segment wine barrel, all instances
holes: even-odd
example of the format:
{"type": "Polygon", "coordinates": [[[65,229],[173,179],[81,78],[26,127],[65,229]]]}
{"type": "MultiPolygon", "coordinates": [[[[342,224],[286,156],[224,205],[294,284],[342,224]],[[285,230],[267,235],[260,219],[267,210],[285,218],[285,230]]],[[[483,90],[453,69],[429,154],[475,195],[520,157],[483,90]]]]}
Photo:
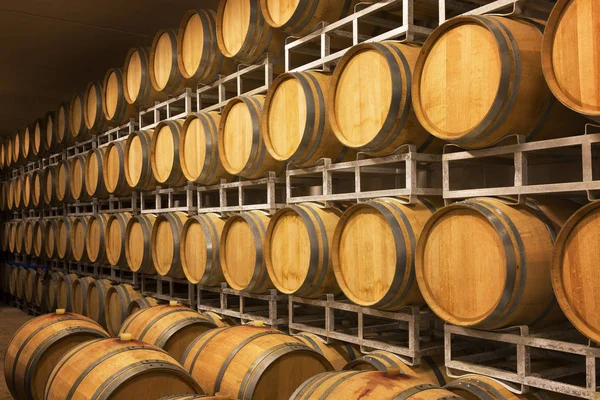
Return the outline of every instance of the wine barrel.
{"type": "Polygon", "coordinates": [[[129,221],[126,228],[125,241],[125,250],[128,267],[134,272],[149,274],[155,274],[156,272],[152,258],[152,237],[153,227],[156,220],[156,216],[152,214],[134,215],[129,221]]]}
{"type": "Polygon", "coordinates": [[[185,177],[182,172],[180,162],[180,147],[182,139],[182,125],[184,120],[161,121],[156,127],[151,142],[151,164],[154,177],[159,185],[170,185],[177,186],[185,183],[185,177]]]}
{"type": "Polygon", "coordinates": [[[421,363],[416,366],[411,366],[407,364],[396,354],[379,350],[364,355],[346,364],[343,368],[344,370],[367,371],[379,371],[384,372],[388,370],[395,369],[399,370],[402,374],[422,379],[437,385],[443,386],[452,380],[447,376],[447,372],[444,366],[444,355],[428,356],[421,357],[421,363]]]}
{"type": "Polygon", "coordinates": [[[47,271],[42,271],[37,273],[35,277],[35,303],[39,308],[42,314],[50,311],[48,301],[48,292],[50,280],[50,277],[47,271]]]}
{"type": "Polygon", "coordinates": [[[121,327],[120,333],[130,333],[134,339],[140,340],[163,349],[177,360],[181,360],[182,355],[192,340],[211,329],[217,327],[210,320],[198,312],[186,307],[177,305],[163,305],[161,306],[147,307],[127,318],[121,327]]]}
{"type": "Polygon", "coordinates": [[[33,253],[33,234],[34,220],[26,220],[24,224],[24,253],[28,255],[32,255],[33,253]]]}
{"type": "Polygon", "coordinates": [[[132,190],[127,181],[125,175],[125,141],[117,141],[109,143],[105,150],[105,154],[103,162],[103,176],[104,184],[108,192],[117,196],[127,196],[131,195],[132,190]]]}
{"type": "Polygon", "coordinates": [[[350,148],[376,155],[388,155],[403,145],[411,144],[416,146],[419,151],[434,152],[441,152],[442,142],[429,134],[420,124],[417,119],[411,103],[411,94],[412,74],[421,48],[417,45],[394,42],[383,42],[379,43],[365,43],[352,47],[342,58],[332,77],[327,103],[327,111],[333,132],[339,141],[350,148]]]}
{"type": "Polygon", "coordinates": [[[84,101],[85,97],[84,93],[80,92],[75,94],[71,101],[68,114],[69,122],[69,127],[71,142],[80,142],[85,140],[90,137],[91,134],[87,128],[84,115],[85,111],[84,101]]]}
{"type": "Polygon", "coordinates": [[[589,76],[598,76],[600,72],[600,61],[593,56],[600,51],[596,39],[600,33],[600,26],[594,21],[598,11],[596,1],[570,0],[560,0],[553,8],[545,28],[542,45],[542,68],[548,85],[556,98],[569,108],[594,119],[600,122],[600,93],[594,85],[589,80],[589,76]]]}
{"type": "Polygon", "coordinates": [[[352,206],[342,216],[333,234],[332,255],[334,272],[337,282],[344,293],[355,304],[386,310],[397,310],[408,305],[423,305],[424,301],[415,280],[415,252],[421,229],[434,212],[440,201],[432,199],[419,198],[415,204],[407,205],[394,198],[380,198],[352,206]]]}
{"type": "Polygon", "coordinates": [[[38,273],[35,268],[29,268],[26,270],[25,293],[25,299],[28,303],[33,305],[37,304],[36,295],[36,280],[38,273]]]}
{"type": "Polygon", "coordinates": [[[178,67],[178,56],[177,31],[173,29],[161,29],[155,34],[152,44],[149,57],[149,63],[150,65],[149,72],[153,88],[157,91],[160,91],[167,94],[178,95],[187,87],[196,87],[196,83],[192,80],[185,78],[182,74],[178,67]]]}
{"type": "Polygon", "coordinates": [[[2,233],[1,240],[0,242],[2,251],[6,252],[9,250],[10,234],[11,227],[12,223],[8,221],[6,221],[2,223],[2,233]]]}
{"type": "Polygon", "coordinates": [[[266,213],[259,211],[251,211],[231,216],[227,221],[221,234],[220,247],[220,264],[227,282],[229,286],[235,289],[256,293],[261,293],[274,287],[269,277],[263,254],[263,249],[266,233],[266,228],[270,218],[266,213]]]}
{"type": "Polygon", "coordinates": [[[71,255],[74,261],[81,262],[88,262],[89,258],[86,243],[87,232],[88,230],[91,217],[89,216],[81,216],[73,219],[70,231],[70,237],[71,255]]]}
{"type": "Polygon", "coordinates": [[[146,308],[158,306],[159,304],[157,300],[151,297],[145,297],[143,298],[139,298],[131,301],[127,309],[127,315],[128,317],[146,308]]]}
{"type": "Polygon", "coordinates": [[[19,239],[17,235],[17,226],[20,222],[18,220],[14,220],[10,223],[9,236],[9,249],[10,253],[16,253],[17,242],[19,239]]]}
{"type": "Polygon", "coordinates": [[[186,13],[181,22],[177,38],[177,57],[179,70],[184,78],[191,79],[207,84],[214,82],[219,75],[228,75],[233,72],[233,64],[230,59],[224,57],[218,47],[216,36],[216,14],[214,10],[191,10],[186,13]]]}
{"type": "Polygon", "coordinates": [[[43,233],[44,245],[44,250],[46,255],[49,259],[53,259],[58,258],[58,245],[57,247],[58,239],[58,220],[54,218],[46,220],[43,233]]]}
{"type": "Polygon", "coordinates": [[[15,177],[13,181],[13,204],[15,209],[21,209],[23,205],[23,179],[22,175],[18,175],[20,176],[15,177]]]}
{"type": "Polygon", "coordinates": [[[277,56],[282,52],[285,33],[275,29],[266,23],[260,9],[259,0],[242,1],[238,0],[224,0],[219,3],[217,15],[217,39],[219,48],[226,57],[232,58],[236,61],[250,64],[254,63],[267,53],[277,56]]]}
{"type": "Polygon", "coordinates": [[[7,162],[8,162],[6,155],[7,148],[6,145],[6,140],[1,140],[0,143],[0,169],[2,169],[8,166],[7,162]]]}
{"type": "Polygon", "coordinates": [[[104,264],[108,263],[106,249],[106,228],[109,214],[99,213],[93,215],[89,218],[85,232],[85,251],[87,256],[87,260],[92,263],[104,264]]]}
{"type": "MultiPolygon", "coordinates": [[[[55,150],[65,146],[71,144],[74,139],[71,128],[71,120],[70,109],[71,111],[70,103],[61,103],[55,115],[53,131],[53,136],[56,140],[56,145],[55,150]]],[[[80,127],[81,119],[77,126],[80,127]]]]}
{"type": "Polygon", "coordinates": [[[86,176],[85,167],[85,155],[79,154],[72,158],[71,162],[70,187],[71,195],[75,201],[83,201],[91,199],[86,190],[86,185],[85,180],[86,176]]]}
{"type": "Polygon", "coordinates": [[[231,176],[224,168],[219,157],[218,138],[218,127],[220,120],[220,115],[216,112],[200,112],[190,114],[185,120],[182,129],[182,136],[179,157],[182,171],[187,180],[209,185],[218,183],[223,179],[231,180],[231,176]]]}
{"type": "Polygon", "coordinates": [[[12,137],[12,147],[11,145],[12,153],[12,161],[13,165],[17,165],[22,164],[23,160],[22,159],[22,155],[20,147],[21,147],[22,138],[22,134],[20,131],[16,131],[14,135],[12,137]]]}
{"type": "Polygon", "coordinates": [[[57,313],[45,314],[27,321],[15,334],[9,343],[6,353],[4,375],[9,390],[13,397],[20,399],[44,400],[44,390],[54,364],[71,349],[81,343],[95,339],[108,337],[107,333],[97,324],[87,318],[61,310],[57,313]]]}
{"type": "Polygon", "coordinates": [[[501,199],[487,198],[477,198],[444,207],[434,214],[423,227],[416,251],[416,275],[421,292],[430,308],[441,318],[452,324],[487,329],[498,329],[506,326],[548,324],[564,318],[556,302],[552,289],[550,269],[553,245],[558,230],[577,207],[575,203],[560,199],[542,198],[530,201],[525,205],[512,206],[505,204],[501,199]]]}
{"type": "Polygon", "coordinates": [[[111,282],[106,279],[97,279],[89,284],[86,295],[85,315],[97,322],[106,329],[105,310],[105,302],[108,291],[112,286],[111,282]]]}
{"type": "Polygon", "coordinates": [[[172,212],[158,215],[155,220],[152,229],[151,239],[152,257],[154,268],[159,275],[164,276],[169,276],[173,278],[184,278],[185,276],[181,263],[180,250],[180,239],[183,226],[188,219],[185,213],[181,212],[172,212]]]}
{"type": "Polygon", "coordinates": [[[43,177],[43,170],[34,170],[31,175],[31,207],[39,207],[43,205],[44,182],[43,177]]]}
{"type": "Polygon", "coordinates": [[[63,260],[71,259],[73,254],[72,249],[72,236],[73,226],[76,219],[75,217],[61,217],[56,220],[56,225],[55,229],[56,233],[55,239],[56,253],[58,257],[63,260]]]}
{"type": "Polygon", "coordinates": [[[25,300],[27,276],[27,269],[21,266],[20,265],[17,269],[16,290],[16,297],[21,300],[25,300]]]}
{"type": "Polygon", "coordinates": [[[124,152],[125,160],[125,177],[129,186],[133,189],[143,191],[153,189],[156,185],[156,181],[153,174],[151,162],[151,144],[154,130],[133,131],[127,138],[124,152]]]}
{"type": "Polygon", "coordinates": [[[9,291],[10,295],[16,297],[17,295],[18,276],[19,272],[17,266],[13,266],[12,271],[11,269],[11,274],[9,282],[9,291]]]}
{"type": "Polygon", "coordinates": [[[33,254],[37,257],[42,257],[46,254],[45,251],[45,235],[46,225],[49,220],[41,219],[33,222],[32,236],[32,240],[33,254]]]}
{"type": "Polygon", "coordinates": [[[348,343],[342,342],[337,342],[327,343],[321,338],[314,334],[304,332],[294,336],[309,347],[321,354],[329,361],[335,370],[341,370],[345,365],[361,356],[360,351],[354,346],[348,343]]]}
{"type": "Polygon", "coordinates": [[[20,146],[19,148],[21,152],[20,159],[23,164],[33,159],[33,128],[28,124],[20,133],[21,136],[20,141],[20,146]]]}
{"type": "Polygon", "coordinates": [[[125,86],[124,82],[123,69],[119,68],[111,68],[106,72],[102,86],[102,110],[104,117],[108,123],[113,123],[119,125],[128,122],[130,118],[137,117],[138,109],[134,106],[128,103],[125,96],[125,86]]]}
{"type": "Polygon", "coordinates": [[[7,196],[6,201],[8,210],[13,210],[14,208],[14,179],[9,179],[8,181],[7,192],[7,196]]]}
{"type": "MultiPolygon", "coordinates": [[[[262,115],[261,130],[267,151],[276,161],[288,161],[298,166],[309,166],[323,158],[328,158],[336,162],[355,157],[355,152],[350,152],[333,134],[326,109],[326,101],[328,96],[331,78],[330,74],[313,71],[296,73],[288,73],[280,75],[273,83],[267,94],[262,115]]],[[[356,81],[352,87],[356,90],[356,81]]]]}
{"type": "Polygon", "coordinates": [[[15,252],[18,254],[23,254],[25,245],[24,242],[25,242],[24,238],[25,234],[25,222],[24,220],[20,220],[16,223],[15,236],[15,252]]]}
{"type": "Polygon", "coordinates": [[[57,115],[55,111],[48,111],[44,117],[43,127],[45,127],[41,133],[41,139],[43,143],[42,145],[46,151],[52,153],[57,150],[58,140],[56,126],[56,121],[57,115]]]}
{"type": "Polygon", "coordinates": [[[125,340],[115,339],[92,340],[75,347],[57,362],[48,379],[44,399],[51,400],[106,398],[117,400],[125,400],[134,398],[145,399],[157,399],[167,395],[186,393],[202,393],[201,388],[172,357],[157,347],[123,336],[125,340]]]}
{"type": "Polygon", "coordinates": [[[225,222],[219,215],[211,213],[197,215],[187,219],[181,231],[180,240],[180,256],[182,268],[186,278],[190,282],[194,284],[200,284],[210,286],[216,286],[224,281],[224,275],[220,266],[219,253],[219,244],[222,232],[225,222]]]}
{"type": "Polygon", "coordinates": [[[597,312],[600,308],[600,300],[597,295],[600,283],[596,277],[598,255],[595,246],[595,233],[599,230],[597,225],[600,214],[600,208],[598,202],[592,202],[579,210],[568,220],[560,232],[556,241],[552,263],[552,283],[557,300],[562,310],[573,325],[582,333],[593,341],[600,342],[600,323],[597,312]]]}
{"type": "Polygon", "coordinates": [[[44,137],[46,133],[46,122],[45,118],[39,118],[35,120],[32,129],[32,159],[36,160],[44,156],[48,149],[44,137]]]}
{"type": "Polygon", "coordinates": [[[32,187],[32,173],[25,173],[22,177],[22,206],[26,209],[31,207],[32,187]]]}
{"type": "Polygon", "coordinates": [[[43,197],[45,205],[53,205],[58,203],[57,194],[57,184],[58,184],[56,175],[57,171],[56,165],[52,165],[45,168],[44,167],[42,179],[43,185],[43,197]]]}
{"type": "Polygon", "coordinates": [[[88,196],[99,198],[108,198],[108,192],[104,183],[103,174],[103,163],[104,161],[106,148],[96,148],[89,150],[85,157],[85,185],[88,196]]]}
{"type": "Polygon", "coordinates": [[[334,230],[340,218],[341,212],[334,208],[324,208],[314,203],[306,203],[287,207],[280,210],[271,218],[266,232],[265,243],[265,261],[270,279],[278,290],[286,294],[293,294],[304,297],[315,298],[327,293],[337,294],[341,291],[336,282],[332,264],[331,251],[334,230]]]}
{"type": "Polygon", "coordinates": [[[138,107],[146,107],[151,105],[156,101],[161,101],[167,99],[167,94],[154,89],[151,81],[149,67],[150,63],[149,59],[150,49],[143,47],[135,47],[130,49],[126,57],[125,64],[123,70],[123,76],[124,94],[127,102],[138,107]]]}
{"type": "Polygon", "coordinates": [[[320,354],[311,349],[299,340],[285,333],[273,329],[246,325],[214,329],[192,341],[180,360],[182,364],[206,392],[211,393],[222,391],[237,394],[238,398],[247,399],[287,399],[300,384],[310,377],[332,369],[331,364],[320,354]],[[285,379],[278,379],[277,376],[285,376],[285,379]]]}
{"type": "Polygon", "coordinates": [[[506,385],[492,378],[479,375],[475,375],[469,374],[469,375],[459,378],[443,387],[462,399],[469,400],[539,400],[559,398],[565,397],[554,393],[536,390],[523,394],[516,394],[509,390],[506,385]]]}
{"type": "Polygon", "coordinates": [[[12,164],[13,165],[12,155],[13,151],[12,150],[13,142],[13,138],[10,136],[6,139],[5,144],[5,166],[10,168],[12,164]]]}
{"type": "Polygon", "coordinates": [[[101,133],[109,127],[109,122],[105,117],[103,111],[103,100],[104,96],[103,91],[103,84],[100,80],[96,82],[90,82],[87,86],[84,95],[84,118],[86,127],[90,133],[101,133]]]}
{"type": "Polygon", "coordinates": [[[68,312],[73,312],[73,282],[79,278],[76,274],[68,274],[63,276],[58,282],[57,293],[57,304],[59,309],[64,309],[68,312]]]}
{"type": "Polygon", "coordinates": [[[116,266],[128,267],[126,256],[126,232],[127,226],[133,215],[127,211],[123,213],[119,213],[109,214],[106,222],[105,235],[106,257],[109,264],[116,266]]]}
{"type": "Polygon", "coordinates": [[[56,169],[56,197],[58,202],[62,204],[70,202],[73,200],[71,190],[71,166],[70,161],[66,160],[62,160],[57,163],[56,169]]]}
{"type": "Polygon", "coordinates": [[[300,3],[294,2],[291,3],[280,0],[260,0],[260,5],[263,17],[270,26],[276,29],[279,29],[291,36],[303,36],[309,33],[314,29],[322,22],[332,23],[341,19],[353,12],[353,6],[356,2],[349,0],[330,0],[326,1],[312,0],[300,3]]]}
{"type": "Polygon", "coordinates": [[[447,21],[434,31],[425,43],[415,66],[412,92],[414,108],[419,122],[433,135],[443,140],[469,148],[478,148],[492,145],[510,135],[523,135],[530,141],[554,138],[566,134],[576,134],[584,129],[585,120],[555,101],[544,79],[541,66],[542,33],[536,24],[527,20],[493,16],[462,16],[447,21]],[[450,95],[441,97],[440,88],[450,95]]]}
{"type": "Polygon", "coordinates": [[[231,99],[224,108],[219,125],[219,137],[218,142],[221,161],[226,171],[233,175],[238,175],[250,179],[258,178],[271,170],[277,173],[282,171],[284,164],[274,159],[266,150],[263,136],[260,131],[260,121],[265,96],[259,95],[254,96],[242,96],[231,99]]]}
{"type": "Polygon", "coordinates": [[[207,318],[215,325],[218,327],[226,327],[230,326],[239,325],[238,321],[230,317],[222,316],[224,315],[219,315],[213,312],[207,311],[200,313],[202,314],[207,318]]]}
{"type": "Polygon", "coordinates": [[[88,288],[95,280],[91,277],[80,277],[72,282],[71,291],[72,289],[72,311],[77,314],[86,315],[86,306],[87,300],[88,288]]]}
{"type": "Polygon", "coordinates": [[[401,374],[397,369],[385,372],[375,371],[347,371],[323,373],[312,377],[301,385],[291,396],[289,400],[312,400],[323,399],[327,397],[334,399],[359,400],[376,400],[417,399],[421,400],[462,399],[447,390],[422,379],[401,374]]]}
{"type": "Polygon", "coordinates": [[[112,336],[116,336],[118,334],[123,323],[127,317],[127,311],[130,301],[143,297],[130,284],[122,284],[121,285],[109,287],[105,297],[104,306],[106,329],[112,336]]]}
{"type": "Polygon", "coordinates": [[[57,271],[53,271],[55,272],[50,273],[49,278],[47,296],[45,300],[48,310],[52,312],[58,308],[58,292],[59,292],[58,288],[59,284],[62,280],[64,273],[57,271]]]}

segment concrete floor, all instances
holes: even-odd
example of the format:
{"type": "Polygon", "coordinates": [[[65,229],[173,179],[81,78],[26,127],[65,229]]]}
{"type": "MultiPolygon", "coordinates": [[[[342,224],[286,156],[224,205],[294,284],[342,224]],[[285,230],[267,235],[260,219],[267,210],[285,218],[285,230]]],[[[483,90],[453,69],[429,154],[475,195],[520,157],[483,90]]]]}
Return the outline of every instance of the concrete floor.
{"type": "Polygon", "coordinates": [[[0,304],[0,375],[0,400],[8,400],[13,399],[9,392],[4,379],[4,358],[9,342],[15,331],[33,316],[28,315],[20,310],[4,304],[0,304]]]}

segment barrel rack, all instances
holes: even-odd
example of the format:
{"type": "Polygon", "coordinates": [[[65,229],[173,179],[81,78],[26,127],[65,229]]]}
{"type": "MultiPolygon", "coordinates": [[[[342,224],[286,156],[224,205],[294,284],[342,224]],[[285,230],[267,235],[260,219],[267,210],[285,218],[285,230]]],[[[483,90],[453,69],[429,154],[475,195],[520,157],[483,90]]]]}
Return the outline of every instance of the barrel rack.
{"type": "Polygon", "coordinates": [[[196,308],[196,286],[184,279],[178,279],[157,275],[151,275],[141,274],[141,292],[143,296],[147,296],[154,297],[158,299],[166,301],[175,300],[192,308],[196,308]]]}

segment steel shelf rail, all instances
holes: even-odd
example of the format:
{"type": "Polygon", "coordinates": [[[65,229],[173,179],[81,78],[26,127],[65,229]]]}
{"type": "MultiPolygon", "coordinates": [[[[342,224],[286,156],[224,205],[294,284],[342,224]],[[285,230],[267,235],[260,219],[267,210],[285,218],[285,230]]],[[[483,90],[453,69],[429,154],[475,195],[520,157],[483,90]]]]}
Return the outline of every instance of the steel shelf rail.
{"type": "Polygon", "coordinates": [[[443,196],[446,201],[484,196],[518,196],[520,201],[520,196],[547,194],[586,193],[589,200],[596,200],[595,191],[600,190],[600,180],[597,174],[598,153],[600,149],[600,133],[590,133],[600,131],[600,126],[588,124],[583,135],[526,143],[522,138],[518,138],[518,143],[478,150],[447,152],[442,156],[443,196]],[[491,164],[490,159],[509,166],[510,174],[514,168],[511,178],[507,176],[503,184],[495,184],[486,180],[479,182],[471,180],[469,189],[456,188],[455,182],[460,170],[468,164],[474,167],[491,164]],[[537,184],[531,179],[530,168],[535,165],[538,170],[536,174],[544,176],[546,180],[553,178],[563,181],[537,184]],[[562,168],[564,172],[573,176],[558,176],[550,167],[553,163],[558,167],[572,165],[570,169],[562,168]],[[539,157],[548,151],[546,159],[539,157]],[[550,156],[553,162],[547,161],[550,156]]]}
{"type": "Polygon", "coordinates": [[[141,292],[143,296],[150,296],[157,299],[169,301],[173,300],[189,306],[195,308],[197,303],[196,300],[196,285],[195,285],[184,279],[178,279],[157,275],[151,275],[141,274],[141,292]]]}
{"type": "MultiPolygon", "coordinates": [[[[474,4],[460,14],[463,15],[478,15],[494,13],[504,15],[510,15],[514,16],[519,15],[529,16],[542,19],[546,19],[553,6],[553,2],[544,0],[497,0],[493,1],[477,0],[469,0],[469,2],[474,4]]],[[[460,4],[462,0],[439,0],[439,24],[444,22],[448,19],[447,10],[465,5],[460,4]]]]}
{"type": "Polygon", "coordinates": [[[101,134],[96,137],[98,147],[104,147],[114,141],[118,141],[126,139],[132,132],[136,131],[139,127],[139,123],[132,117],[128,122],[118,127],[109,130],[101,134]]]}
{"type": "Polygon", "coordinates": [[[151,129],[155,127],[162,121],[178,119],[184,119],[193,112],[193,105],[196,95],[190,88],[185,88],[182,94],[174,97],[170,97],[166,100],[161,102],[156,102],[153,106],[140,110],[139,115],[139,129],[151,129]]]}
{"type": "Polygon", "coordinates": [[[183,212],[191,216],[197,213],[197,200],[194,184],[188,184],[183,187],[165,187],[157,186],[155,190],[139,193],[139,212],[142,214],[151,214],[171,212],[183,212]]]}
{"type": "Polygon", "coordinates": [[[503,381],[517,393],[527,393],[530,388],[537,388],[589,399],[599,399],[600,395],[597,391],[598,363],[600,356],[600,348],[583,337],[570,326],[557,327],[536,333],[531,333],[529,327],[525,326],[512,327],[498,331],[483,331],[446,324],[444,329],[445,361],[449,376],[456,377],[466,374],[479,374],[489,376],[503,381]],[[493,350],[475,350],[486,348],[479,346],[470,346],[471,354],[464,356],[454,356],[455,347],[463,346],[467,343],[474,343],[473,339],[489,345],[493,342],[497,347],[493,350]],[[538,353],[555,359],[555,364],[545,363],[546,367],[540,370],[533,368],[534,356],[538,353]],[[508,359],[512,364],[510,370],[500,369],[488,363],[505,355],[507,351],[512,354],[508,359]],[[582,381],[583,385],[575,384],[565,378],[573,376],[579,374],[586,376],[582,381]],[[507,345],[503,348],[498,346],[502,344],[507,345]]]}

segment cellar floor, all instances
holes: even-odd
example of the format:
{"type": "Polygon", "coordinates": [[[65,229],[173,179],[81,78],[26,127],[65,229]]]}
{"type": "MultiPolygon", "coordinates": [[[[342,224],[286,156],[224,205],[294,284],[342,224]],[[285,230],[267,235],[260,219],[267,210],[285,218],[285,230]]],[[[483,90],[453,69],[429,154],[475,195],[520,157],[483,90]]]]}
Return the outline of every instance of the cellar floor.
{"type": "Polygon", "coordinates": [[[0,374],[2,374],[0,380],[0,400],[8,400],[13,399],[9,392],[4,379],[4,358],[10,339],[20,326],[33,317],[16,308],[4,304],[0,304],[0,374]]]}

